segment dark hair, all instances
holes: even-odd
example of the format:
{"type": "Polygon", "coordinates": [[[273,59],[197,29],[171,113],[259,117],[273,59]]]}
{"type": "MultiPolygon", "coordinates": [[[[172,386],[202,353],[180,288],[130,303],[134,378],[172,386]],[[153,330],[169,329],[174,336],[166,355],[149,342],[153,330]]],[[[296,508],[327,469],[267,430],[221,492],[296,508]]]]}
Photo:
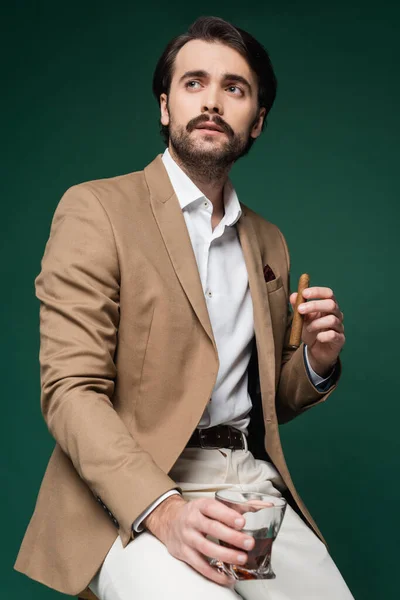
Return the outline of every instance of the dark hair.
{"type": "MultiPolygon", "coordinates": [[[[276,96],[277,82],[269,56],[264,47],[253,37],[245,31],[220,18],[211,16],[198,18],[189,28],[187,33],[181,34],[170,41],[157,63],[153,77],[153,92],[159,104],[161,94],[169,94],[175,60],[180,49],[188,42],[196,39],[211,42],[220,42],[232,48],[242,55],[256,75],[258,82],[258,100],[259,108],[265,107],[268,115],[276,96]]],[[[167,145],[169,140],[169,127],[161,125],[161,133],[167,145]]],[[[264,118],[263,128],[267,122],[264,118]]]]}

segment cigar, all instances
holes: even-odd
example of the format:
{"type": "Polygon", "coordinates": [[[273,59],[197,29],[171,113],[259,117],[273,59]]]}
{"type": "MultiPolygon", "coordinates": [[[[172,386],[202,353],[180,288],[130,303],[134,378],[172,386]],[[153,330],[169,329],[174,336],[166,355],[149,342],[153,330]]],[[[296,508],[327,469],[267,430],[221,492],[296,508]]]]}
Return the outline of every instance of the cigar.
{"type": "Polygon", "coordinates": [[[298,306],[306,300],[303,297],[303,291],[309,287],[310,278],[308,274],[302,274],[299,279],[298,288],[298,294],[296,302],[294,309],[294,315],[292,323],[289,344],[292,348],[297,348],[300,346],[302,333],[303,321],[303,316],[298,310],[298,306]]]}

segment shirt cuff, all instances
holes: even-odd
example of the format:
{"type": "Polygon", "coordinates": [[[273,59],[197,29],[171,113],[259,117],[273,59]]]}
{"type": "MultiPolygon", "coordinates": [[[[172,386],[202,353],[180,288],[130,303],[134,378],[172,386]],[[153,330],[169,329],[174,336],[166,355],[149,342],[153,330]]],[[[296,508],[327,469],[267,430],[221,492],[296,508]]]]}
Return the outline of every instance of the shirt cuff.
{"type": "Polygon", "coordinates": [[[176,494],[180,494],[179,490],[174,489],[170,490],[162,495],[156,500],[144,511],[136,518],[132,526],[133,531],[138,533],[143,532],[144,528],[141,524],[144,519],[160,504],[166,499],[171,496],[176,494]]]}
{"type": "Polygon", "coordinates": [[[308,355],[308,349],[306,344],[304,347],[304,355],[307,368],[307,371],[310,379],[314,386],[317,387],[323,384],[329,380],[332,376],[334,374],[335,368],[333,368],[330,374],[325,378],[322,377],[317,374],[312,368],[309,362],[308,355]]]}

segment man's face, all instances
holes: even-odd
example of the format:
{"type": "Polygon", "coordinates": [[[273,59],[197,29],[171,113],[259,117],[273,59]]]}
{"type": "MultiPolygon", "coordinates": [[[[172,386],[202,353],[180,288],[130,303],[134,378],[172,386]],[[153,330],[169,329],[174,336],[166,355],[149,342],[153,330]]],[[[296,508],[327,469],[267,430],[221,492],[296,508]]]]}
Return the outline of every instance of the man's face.
{"type": "Polygon", "coordinates": [[[229,166],[247,151],[249,139],[260,136],[265,112],[264,108],[258,109],[258,86],[256,77],[244,58],[235,50],[220,43],[211,43],[200,40],[191,40],[179,51],[176,57],[169,95],[161,94],[161,123],[169,127],[170,147],[185,163],[194,163],[213,164],[217,163],[221,166],[229,166]]]}

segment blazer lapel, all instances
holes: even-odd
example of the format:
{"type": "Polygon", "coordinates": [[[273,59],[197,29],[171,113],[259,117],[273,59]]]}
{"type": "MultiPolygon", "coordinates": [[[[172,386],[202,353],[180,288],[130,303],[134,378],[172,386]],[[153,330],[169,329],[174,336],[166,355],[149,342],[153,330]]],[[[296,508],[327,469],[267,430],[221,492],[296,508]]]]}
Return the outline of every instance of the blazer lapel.
{"type": "Polygon", "coordinates": [[[255,337],[256,339],[259,367],[261,391],[263,400],[264,414],[268,420],[274,417],[274,410],[273,403],[266,402],[267,394],[275,396],[275,356],[273,332],[268,295],[265,285],[261,253],[255,230],[249,217],[246,213],[246,207],[241,203],[242,215],[236,224],[248,274],[249,286],[253,304],[255,337]]]}
{"type": "Polygon", "coordinates": [[[185,293],[202,325],[216,349],[216,347],[196,260],[182,210],[176,196],[160,155],[143,170],[150,193],[150,200],[153,213],[159,228],[174,269],[185,293]]]}

